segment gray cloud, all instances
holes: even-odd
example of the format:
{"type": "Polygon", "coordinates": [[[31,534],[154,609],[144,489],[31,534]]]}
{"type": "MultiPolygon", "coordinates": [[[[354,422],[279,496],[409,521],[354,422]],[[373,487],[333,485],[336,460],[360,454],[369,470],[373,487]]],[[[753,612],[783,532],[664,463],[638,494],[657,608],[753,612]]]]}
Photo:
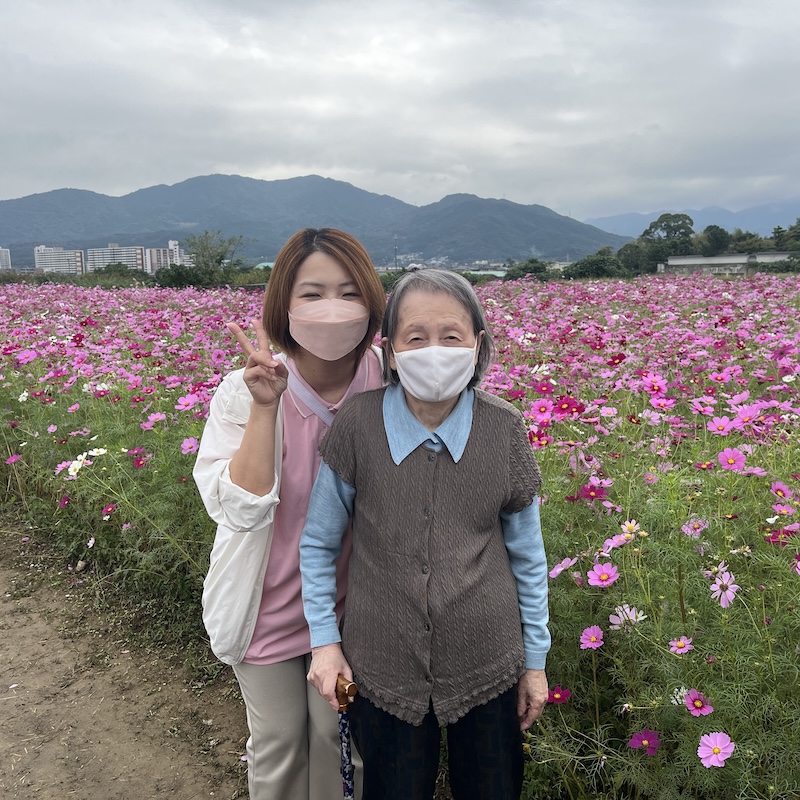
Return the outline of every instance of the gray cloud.
{"type": "Polygon", "coordinates": [[[798,197],[800,120],[793,83],[800,67],[796,38],[800,7],[794,0],[714,0],[661,3],[626,0],[540,2],[507,0],[264,3],[259,0],[144,0],[130,5],[100,0],[43,0],[16,4],[4,11],[5,46],[0,56],[0,153],[0,199],[68,186],[115,194],[217,171],[273,179],[316,173],[422,205],[457,191],[544,205],[577,217],[714,204],[735,208],[798,197]]]}

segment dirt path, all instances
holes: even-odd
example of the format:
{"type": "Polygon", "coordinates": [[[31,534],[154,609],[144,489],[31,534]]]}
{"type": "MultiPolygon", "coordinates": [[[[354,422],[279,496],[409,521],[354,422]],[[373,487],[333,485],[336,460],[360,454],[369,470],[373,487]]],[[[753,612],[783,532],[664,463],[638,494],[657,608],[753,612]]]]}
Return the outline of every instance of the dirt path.
{"type": "Polygon", "coordinates": [[[48,800],[143,800],[166,797],[182,800],[213,797],[223,799],[246,797],[246,767],[241,761],[246,735],[243,707],[229,679],[205,687],[191,686],[183,670],[163,654],[143,652],[130,646],[120,623],[88,611],[81,589],[66,578],[63,571],[47,565],[47,557],[28,552],[21,533],[0,526],[0,797],[48,800]]]}

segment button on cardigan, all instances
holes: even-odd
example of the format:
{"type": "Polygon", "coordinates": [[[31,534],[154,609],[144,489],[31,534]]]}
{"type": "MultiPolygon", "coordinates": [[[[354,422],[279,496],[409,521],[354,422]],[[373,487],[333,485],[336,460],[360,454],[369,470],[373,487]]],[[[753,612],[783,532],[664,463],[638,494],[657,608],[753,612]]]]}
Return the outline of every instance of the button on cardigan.
{"type": "Polygon", "coordinates": [[[324,463],[314,490],[301,546],[305,606],[314,646],[340,640],[331,612],[332,563],[346,518],[352,514],[354,543],[342,641],[362,693],[379,707],[412,724],[419,724],[432,703],[440,725],[448,724],[514,685],[524,669],[521,625],[525,625],[527,668],[543,668],[548,648],[546,565],[538,521],[538,496],[541,480],[521,415],[511,404],[479,391],[466,390],[449,419],[432,434],[410,415],[398,386],[354,397],[340,412],[321,448],[324,463]],[[519,515],[530,523],[522,532],[509,522],[519,515]]]}

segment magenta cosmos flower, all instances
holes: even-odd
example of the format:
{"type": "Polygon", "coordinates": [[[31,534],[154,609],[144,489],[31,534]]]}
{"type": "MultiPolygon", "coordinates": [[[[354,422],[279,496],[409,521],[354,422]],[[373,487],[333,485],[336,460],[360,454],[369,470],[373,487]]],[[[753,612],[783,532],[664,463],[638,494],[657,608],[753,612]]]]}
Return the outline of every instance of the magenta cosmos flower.
{"type": "Polygon", "coordinates": [[[692,687],[687,694],[684,701],[686,706],[693,716],[704,716],[712,713],[714,709],[703,694],[692,687]]]}
{"type": "Polygon", "coordinates": [[[643,729],[642,731],[634,733],[627,745],[632,748],[645,748],[648,756],[655,755],[661,744],[657,732],[647,729],[643,729]]]}
{"type": "Polygon", "coordinates": [[[719,600],[721,607],[726,609],[730,605],[740,587],[734,583],[735,577],[732,573],[725,571],[718,575],[715,582],[711,587],[711,593],[713,598],[719,600]]]}
{"type": "Polygon", "coordinates": [[[586,628],[581,635],[580,640],[580,645],[581,649],[597,649],[604,644],[603,637],[603,630],[598,626],[594,625],[586,628]]]}
{"type": "Polygon", "coordinates": [[[548,703],[562,704],[567,702],[571,696],[571,690],[563,688],[558,685],[548,691],[548,703]]]}
{"type": "Polygon", "coordinates": [[[680,654],[686,653],[694,648],[692,644],[692,638],[688,637],[681,637],[670,641],[670,652],[680,654]]]}
{"type": "Polygon", "coordinates": [[[592,569],[588,571],[587,576],[589,584],[593,586],[608,586],[614,583],[619,577],[619,573],[616,567],[610,563],[596,564],[592,569]]]}
{"type": "Polygon", "coordinates": [[[735,744],[731,740],[729,736],[723,732],[711,732],[713,733],[703,735],[700,740],[697,753],[700,758],[703,765],[707,768],[724,766],[725,762],[732,754],[735,748],[735,744]]]}
{"type": "Polygon", "coordinates": [[[727,448],[718,453],[718,462],[722,468],[734,471],[738,471],[744,468],[746,461],[746,457],[742,451],[737,448],[727,448]]]}

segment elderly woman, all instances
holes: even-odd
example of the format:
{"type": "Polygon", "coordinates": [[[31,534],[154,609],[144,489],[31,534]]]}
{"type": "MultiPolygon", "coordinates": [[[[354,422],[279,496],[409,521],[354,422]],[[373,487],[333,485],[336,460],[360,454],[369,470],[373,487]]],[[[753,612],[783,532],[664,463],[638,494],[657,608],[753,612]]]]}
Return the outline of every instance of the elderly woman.
{"type": "Polygon", "coordinates": [[[521,414],[510,404],[475,388],[493,357],[493,345],[483,312],[469,283],[455,273],[427,269],[407,275],[397,285],[387,307],[382,330],[385,388],[359,394],[342,407],[320,448],[322,459],[300,544],[304,607],[311,634],[312,658],[308,678],[334,707],[336,675],[357,681],[360,692],[351,709],[352,734],[364,761],[364,800],[433,798],[438,766],[441,727],[446,727],[451,786],[455,799],[518,800],[521,791],[523,768],[520,732],[540,715],[548,694],[544,666],[549,647],[546,564],[539,519],[540,474],[521,414]],[[337,559],[348,522],[352,522],[353,540],[345,615],[341,636],[335,613],[337,559]]]}

